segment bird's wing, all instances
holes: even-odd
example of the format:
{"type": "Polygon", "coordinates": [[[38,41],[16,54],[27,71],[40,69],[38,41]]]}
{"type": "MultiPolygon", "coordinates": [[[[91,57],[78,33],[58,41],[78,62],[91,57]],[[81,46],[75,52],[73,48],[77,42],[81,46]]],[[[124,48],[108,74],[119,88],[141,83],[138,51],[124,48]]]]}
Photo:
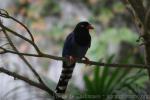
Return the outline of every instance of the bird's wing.
{"type": "Polygon", "coordinates": [[[62,56],[64,57],[68,55],[72,55],[73,51],[74,44],[73,39],[73,33],[72,33],[68,35],[65,41],[63,49],[62,56]]]}
{"type": "Polygon", "coordinates": [[[70,33],[66,39],[65,44],[64,42],[63,54],[62,54],[64,57],[68,55],[74,56],[80,58],[84,57],[87,51],[90,46],[90,42],[89,45],[85,46],[80,46],[75,42],[74,35],[72,32],[71,35],[70,33]]]}

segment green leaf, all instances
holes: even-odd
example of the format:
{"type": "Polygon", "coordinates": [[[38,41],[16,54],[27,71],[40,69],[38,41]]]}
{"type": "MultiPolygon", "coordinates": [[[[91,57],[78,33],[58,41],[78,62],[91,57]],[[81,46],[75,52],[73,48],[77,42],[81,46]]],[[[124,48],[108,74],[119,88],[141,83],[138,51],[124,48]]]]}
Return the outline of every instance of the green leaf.
{"type": "Polygon", "coordinates": [[[87,93],[93,93],[94,90],[93,85],[89,78],[87,77],[89,76],[84,76],[84,78],[86,90],[87,93]]]}
{"type": "Polygon", "coordinates": [[[95,91],[95,93],[99,93],[98,87],[99,88],[99,85],[101,81],[101,79],[99,78],[100,77],[99,71],[100,72],[100,69],[101,69],[100,67],[97,67],[94,69],[94,79],[93,79],[93,82],[95,87],[94,92],[95,91]],[[98,90],[98,91],[97,91],[98,90]]]}
{"type": "MultiPolygon", "coordinates": [[[[106,88],[106,83],[108,80],[109,75],[110,71],[110,68],[108,66],[104,66],[104,70],[103,70],[100,84],[100,88],[102,93],[105,94],[104,90],[105,91],[104,89],[106,88]]],[[[110,63],[111,63],[114,57],[114,55],[113,55],[111,56],[110,56],[107,62],[110,63]]]]}

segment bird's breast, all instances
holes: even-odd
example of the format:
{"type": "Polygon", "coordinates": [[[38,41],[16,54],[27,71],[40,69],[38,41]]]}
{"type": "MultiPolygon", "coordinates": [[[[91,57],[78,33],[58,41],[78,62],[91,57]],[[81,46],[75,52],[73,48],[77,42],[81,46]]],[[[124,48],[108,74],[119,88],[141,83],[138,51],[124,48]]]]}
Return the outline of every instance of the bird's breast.
{"type": "Polygon", "coordinates": [[[84,57],[88,49],[88,47],[86,47],[80,46],[76,44],[77,45],[74,45],[72,49],[74,53],[73,52],[74,56],[75,56],[79,58],[80,58],[84,57]]]}

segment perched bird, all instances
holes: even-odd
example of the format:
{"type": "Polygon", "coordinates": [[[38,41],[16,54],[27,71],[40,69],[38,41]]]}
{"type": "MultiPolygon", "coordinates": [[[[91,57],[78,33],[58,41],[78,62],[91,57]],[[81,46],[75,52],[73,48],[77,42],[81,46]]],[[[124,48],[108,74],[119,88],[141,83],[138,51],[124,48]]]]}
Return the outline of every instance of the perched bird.
{"type": "Polygon", "coordinates": [[[85,57],[85,55],[87,51],[91,44],[91,37],[89,31],[90,29],[94,29],[92,25],[85,21],[83,22],[79,22],[76,26],[74,30],[68,35],[65,41],[63,49],[62,56],[68,58],[68,61],[63,61],[63,66],[60,78],[58,83],[56,87],[56,93],[60,93],[61,94],[65,93],[69,80],[72,76],[73,71],[75,66],[76,60],[76,59],[80,59],[85,58],[85,60],[88,62],[89,61],[87,57],[85,57]]]}

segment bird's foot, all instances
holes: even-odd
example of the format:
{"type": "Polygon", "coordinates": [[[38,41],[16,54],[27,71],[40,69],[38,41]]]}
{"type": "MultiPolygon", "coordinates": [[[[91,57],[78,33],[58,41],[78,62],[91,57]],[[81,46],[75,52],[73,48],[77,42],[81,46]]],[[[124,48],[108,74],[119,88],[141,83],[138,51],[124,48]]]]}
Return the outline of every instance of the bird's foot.
{"type": "Polygon", "coordinates": [[[73,63],[75,63],[75,62],[77,58],[72,56],[69,56],[69,61],[73,63]]]}
{"type": "Polygon", "coordinates": [[[85,60],[86,65],[89,65],[90,64],[90,60],[86,57],[83,57],[85,60]]]}
{"type": "Polygon", "coordinates": [[[67,56],[68,62],[69,66],[70,65],[76,62],[77,58],[73,56],[67,56]]]}

